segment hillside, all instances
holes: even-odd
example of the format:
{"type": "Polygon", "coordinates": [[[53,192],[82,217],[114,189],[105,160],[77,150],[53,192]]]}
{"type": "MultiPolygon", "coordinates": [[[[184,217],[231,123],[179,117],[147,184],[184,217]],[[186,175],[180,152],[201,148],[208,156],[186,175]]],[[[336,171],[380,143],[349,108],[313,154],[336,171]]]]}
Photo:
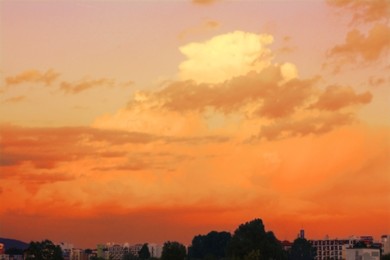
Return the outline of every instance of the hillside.
{"type": "Polygon", "coordinates": [[[5,249],[13,248],[22,249],[24,250],[25,249],[28,247],[28,243],[25,243],[25,242],[13,239],[5,238],[0,238],[0,243],[3,243],[5,247],[5,249]]]}

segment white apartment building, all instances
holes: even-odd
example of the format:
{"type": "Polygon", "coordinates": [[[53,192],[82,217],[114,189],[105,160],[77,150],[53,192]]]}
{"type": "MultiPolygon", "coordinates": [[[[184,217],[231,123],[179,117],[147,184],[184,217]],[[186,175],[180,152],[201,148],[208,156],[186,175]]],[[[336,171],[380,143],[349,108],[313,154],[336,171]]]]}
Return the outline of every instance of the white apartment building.
{"type": "Polygon", "coordinates": [[[346,249],[346,260],[380,260],[380,249],[368,248],[350,248],[346,249]]]}

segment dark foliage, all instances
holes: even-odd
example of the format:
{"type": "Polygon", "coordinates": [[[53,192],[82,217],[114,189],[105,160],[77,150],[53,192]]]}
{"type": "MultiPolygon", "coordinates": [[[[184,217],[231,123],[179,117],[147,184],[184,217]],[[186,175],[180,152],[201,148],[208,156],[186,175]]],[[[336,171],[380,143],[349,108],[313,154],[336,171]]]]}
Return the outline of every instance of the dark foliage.
{"type": "Polygon", "coordinates": [[[194,237],[191,245],[189,249],[189,259],[222,259],[226,257],[226,252],[227,246],[231,239],[231,234],[227,232],[219,232],[213,231],[205,235],[199,235],[194,237]]]}
{"type": "Polygon", "coordinates": [[[281,244],[276,238],[272,232],[267,232],[265,231],[263,223],[261,219],[255,219],[240,225],[235,231],[233,236],[228,246],[228,256],[232,259],[263,259],[267,260],[270,259],[286,259],[286,255],[282,248],[281,244]]]}
{"type": "Polygon", "coordinates": [[[173,242],[167,241],[169,242],[165,242],[163,248],[162,253],[161,260],[184,260],[186,257],[186,250],[185,246],[177,242],[173,242]]]}
{"type": "Polygon", "coordinates": [[[49,260],[62,260],[64,259],[62,253],[62,251],[60,247],[55,245],[49,240],[45,240],[41,242],[31,242],[25,252],[26,254],[26,260],[32,259],[49,260]]]}
{"type": "Polygon", "coordinates": [[[289,260],[314,260],[316,254],[316,250],[312,246],[309,241],[308,241],[304,238],[298,238],[294,240],[294,241],[290,251],[289,260]]]}
{"type": "Polygon", "coordinates": [[[148,245],[146,242],[142,247],[138,253],[139,259],[146,260],[144,259],[148,259],[152,256],[151,255],[149,251],[148,245]]]}
{"type": "Polygon", "coordinates": [[[24,250],[23,249],[15,248],[9,248],[5,250],[5,254],[12,255],[22,255],[24,254],[24,250]]]}

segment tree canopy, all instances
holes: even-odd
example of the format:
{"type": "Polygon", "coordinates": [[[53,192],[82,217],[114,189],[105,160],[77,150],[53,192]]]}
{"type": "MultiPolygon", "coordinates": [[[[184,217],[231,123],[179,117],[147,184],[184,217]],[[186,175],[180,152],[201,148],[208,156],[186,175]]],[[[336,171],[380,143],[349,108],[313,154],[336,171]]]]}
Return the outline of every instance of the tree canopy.
{"type": "Polygon", "coordinates": [[[27,256],[24,258],[28,260],[31,259],[52,260],[62,260],[64,259],[62,253],[61,247],[57,245],[54,245],[52,241],[48,240],[44,240],[41,242],[31,242],[25,252],[27,256]]]}
{"type": "Polygon", "coordinates": [[[149,259],[151,256],[148,246],[148,244],[147,243],[143,244],[143,245],[138,253],[139,258],[143,260],[145,259],[149,259]]]}
{"type": "Polygon", "coordinates": [[[169,241],[165,242],[162,251],[161,260],[184,260],[186,257],[186,250],[185,246],[178,242],[174,242],[169,241]]]}
{"type": "Polygon", "coordinates": [[[246,259],[250,257],[250,259],[258,258],[259,259],[285,259],[285,254],[282,248],[281,244],[276,238],[272,232],[266,232],[263,223],[261,219],[255,219],[251,221],[242,224],[236,229],[228,246],[228,256],[233,259],[246,259]]]}
{"type": "Polygon", "coordinates": [[[189,259],[221,259],[226,257],[226,252],[227,246],[231,239],[231,234],[228,232],[222,232],[212,231],[205,235],[198,235],[193,238],[192,243],[189,249],[189,259]]]}
{"type": "Polygon", "coordinates": [[[314,260],[316,253],[316,252],[315,248],[311,245],[309,241],[308,241],[304,238],[298,238],[294,240],[294,241],[290,251],[289,260],[314,260]]]}

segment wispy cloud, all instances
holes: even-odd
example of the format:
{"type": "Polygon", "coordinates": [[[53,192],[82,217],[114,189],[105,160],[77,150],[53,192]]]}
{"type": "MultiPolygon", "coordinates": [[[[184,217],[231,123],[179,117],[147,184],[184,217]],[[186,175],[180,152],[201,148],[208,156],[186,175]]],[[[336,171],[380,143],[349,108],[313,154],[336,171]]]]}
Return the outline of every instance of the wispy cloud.
{"type": "Polygon", "coordinates": [[[59,73],[54,71],[55,70],[50,69],[45,72],[38,71],[38,70],[33,69],[31,70],[27,70],[18,74],[14,76],[10,76],[5,78],[5,81],[8,86],[12,85],[16,85],[24,83],[43,83],[46,85],[52,85],[50,84],[57,80],[60,75],[59,73]]]}
{"type": "Polygon", "coordinates": [[[111,79],[101,78],[99,79],[91,79],[81,80],[77,82],[69,82],[65,81],[61,82],[59,89],[63,91],[68,94],[77,94],[92,88],[103,86],[113,86],[115,82],[111,79]]]}
{"type": "Polygon", "coordinates": [[[219,22],[215,20],[205,20],[205,21],[200,24],[200,25],[195,26],[185,29],[179,33],[178,38],[182,40],[188,38],[189,36],[196,35],[212,31],[217,29],[221,26],[220,22],[219,22]]]}
{"type": "Polygon", "coordinates": [[[3,103],[18,103],[23,101],[27,99],[27,97],[23,95],[21,95],[19,96],[11,97],[3,100],[3,103]]]}
{"type": "Polygon", "coordinates": [[[191,0],[192,2],[193,3],[199,5],[209,5],[214,3],[218,1],[221,1],[219,0],[191,0]]]}

